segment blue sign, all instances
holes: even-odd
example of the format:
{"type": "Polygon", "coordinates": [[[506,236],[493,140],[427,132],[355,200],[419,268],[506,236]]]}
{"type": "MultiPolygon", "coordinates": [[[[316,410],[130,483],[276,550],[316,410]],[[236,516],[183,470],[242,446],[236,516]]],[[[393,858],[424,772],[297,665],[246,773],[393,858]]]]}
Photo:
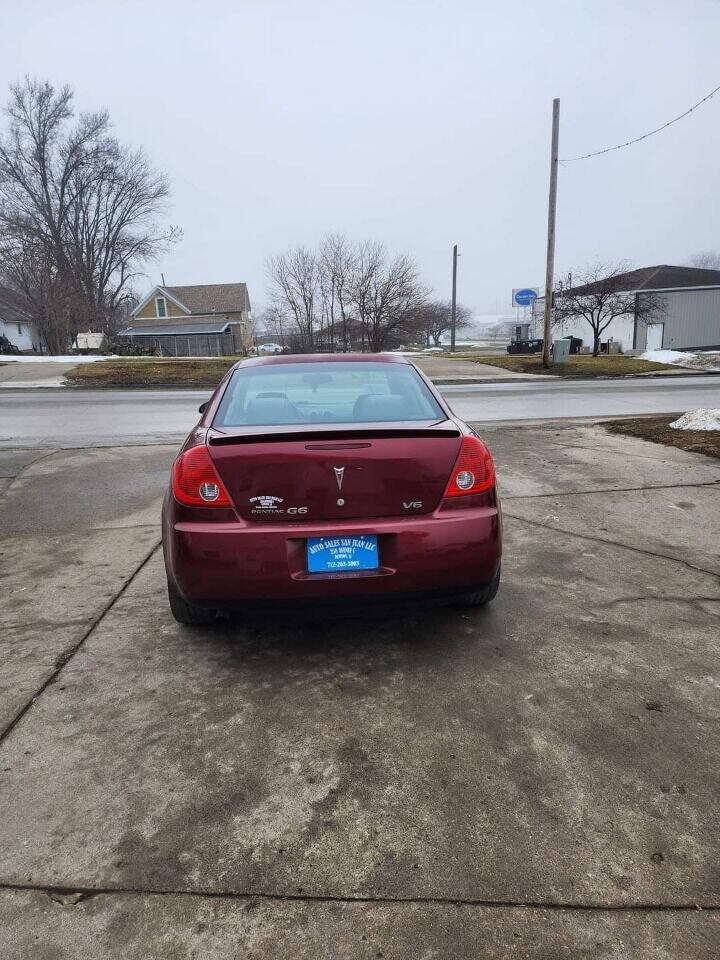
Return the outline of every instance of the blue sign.
{"type": "Polygon", "coordinates": [[[307,539],[307,551],[308,573],[314,573],[340,571],[372,570],[378,568],[378,554],[377,535],[356,535],[355,536],[313,537],[307,539]]]}
{"type": "Polygon", "coordinates": [[[538,290],[531,288],[521,288],[513,290],[513,305],[526,307],[531,305],[538,296],[538,290]]]}

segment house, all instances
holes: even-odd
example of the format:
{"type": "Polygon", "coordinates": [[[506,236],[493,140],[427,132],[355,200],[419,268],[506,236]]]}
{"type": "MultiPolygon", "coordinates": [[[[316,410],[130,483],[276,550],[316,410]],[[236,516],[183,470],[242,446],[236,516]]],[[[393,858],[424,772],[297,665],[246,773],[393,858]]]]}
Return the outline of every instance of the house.
{"type": "Polygon", "coordinates": [[[39,338],[36,324],[25,313],[16,294],[6,287],[0,287],[0,334],[6,338],[21,351],[36,351],[39,347],[39,338]]]}
{"type": "Polygon", "coordinates": [[[144,349],[162,356],[221,356],[247,353],[252,343],[251,310],[246,283],[230,283],[186,286],[155,286],[132,312],[130,324],[119,332],[119,336],[144,349]]]}
{"type": "MultiPolygon", "coordinates": [[[[619,342],[623,351],[659,349],[687,350],[700,349],[720,349],[720,271],[671,265],[658,265],[630,271],[616,277],[616,290],[635,295],[636,312],[642,295],[651,295],[662,303],[662,313],[655,322],[640,321],[634,312],[613,319],[601,335],[603,341],[611,340],[619,342]]],[[[572,336],[581,338],[586,346],[592,345],[592,331],[588,323],[580,317],[559,322],[554,328],[554,336],[561,337],[572,336]]],[[[544,298],[537,300],[534,316],[541,327],[544,298]]],[[[591,292],[594,284],[581,288],[575,288],[573,293],[591,292]]]]}

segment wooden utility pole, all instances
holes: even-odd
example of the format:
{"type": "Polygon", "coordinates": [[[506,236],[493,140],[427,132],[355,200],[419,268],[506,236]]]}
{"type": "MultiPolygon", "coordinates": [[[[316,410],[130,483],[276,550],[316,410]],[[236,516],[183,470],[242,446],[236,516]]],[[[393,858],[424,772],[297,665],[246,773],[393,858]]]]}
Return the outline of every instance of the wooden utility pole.
{"type": "Polygon", "coordinates": [[[557,189],[558,153],[560,103],[559,98],[554,98],[553,105],[550,175],[548,215],[547,248],[544,311],[543,346],[543,367],[549,368],[551,352],[551,328],[553,304],[555,233],[557,189]]]}
{"type": "Polygon", "coordinates": [[[451,334],[450,351],[455,353],[456,333],[456,303],[457,281],[457,269],[458,247],[456,243],[453,247],[452,291],[451,310],[451,334]]]}

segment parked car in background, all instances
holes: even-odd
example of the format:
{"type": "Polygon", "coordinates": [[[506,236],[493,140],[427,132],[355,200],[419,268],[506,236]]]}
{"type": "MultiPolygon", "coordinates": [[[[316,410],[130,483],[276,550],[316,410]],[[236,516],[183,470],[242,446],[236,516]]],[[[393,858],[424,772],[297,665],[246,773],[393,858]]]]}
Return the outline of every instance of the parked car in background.
{"type": "Polygon", "coordinates": [[[528,339],[513,339],[506,349],[508,354],[530,354],[542,352],[543,346],[543,339],[533,338],[528,339]]]}
{"type": "Polygon", "coordinates": [[[259,355],[277,355],[283,353],[283,348],[279,343],[269,343],[258,345],[257,351],[259,355]]]}
{"type": "Polygon", "coordinates": [[[19,348],[14,344],[4,335],[0,335],[0,355],[19,355],[21,352],[19,348]]]}
{"type": "Polygon", "coordinates": [[[170,606],[177,621],[187,624],[210,623],[220,611],[261,603],[299,602],[313,606],[326,602],[435,599],[481,605],[493,600],[500,581],[501,519],[493,460],[485,444],[466,423],[456,417],[427,378],[405,357],[389,354],[312,355],[250,358],[235,365],[200,410],[202,414],[175,461],[163,507],[163,541],[170,606]]]}

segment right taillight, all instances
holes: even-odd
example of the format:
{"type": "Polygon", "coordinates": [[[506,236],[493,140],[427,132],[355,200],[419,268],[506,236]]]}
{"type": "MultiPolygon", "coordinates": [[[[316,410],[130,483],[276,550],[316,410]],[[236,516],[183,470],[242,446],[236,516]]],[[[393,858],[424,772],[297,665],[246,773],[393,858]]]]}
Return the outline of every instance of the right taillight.
{"type": "Polygon", "coordinates": [[[471,435],[463,438],[461,448],[447,486],[444,496],[446,498],[478,494],[490,490],[495,484],[495,470],[493,460],[489,451],[479,438],[471,435]]]}

